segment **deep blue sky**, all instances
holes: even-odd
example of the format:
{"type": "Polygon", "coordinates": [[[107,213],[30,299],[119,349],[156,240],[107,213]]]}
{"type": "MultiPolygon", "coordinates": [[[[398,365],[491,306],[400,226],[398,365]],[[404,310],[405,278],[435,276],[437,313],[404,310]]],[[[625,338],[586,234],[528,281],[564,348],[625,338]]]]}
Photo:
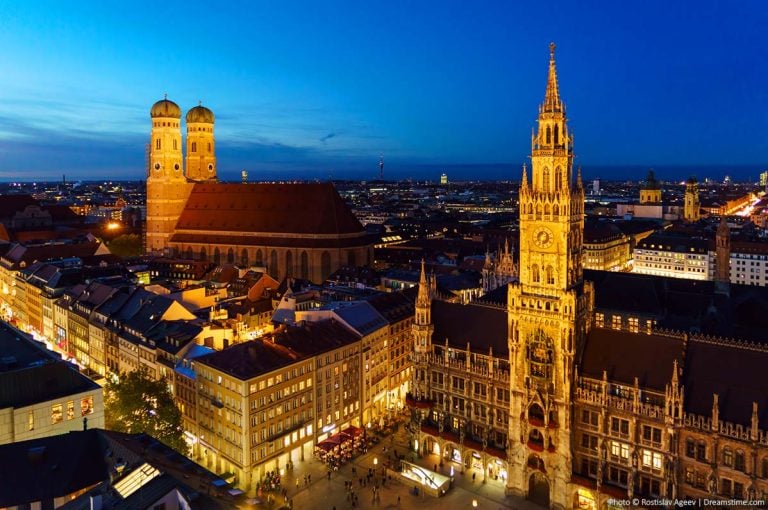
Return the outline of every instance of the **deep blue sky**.
{"type": "Polygon", "coordinates": [[[588,176],[601,166],[714,165],[728,170],[744,164],[754,170],[768,164],[768,5],[764,0],[743,1],[545,2],[482,1],[276,2],[168,2],[3,2],[0,6],[0,179],[82,178],[141,178],[144,174],[144,147],[149,137],[149,107],[165,93],[185,110],[201,101],[215,112],[220,176],[232,179],[245,167],[253,178],[333,177],[375,177],[379,154],[385,154],[387,176],[418,175],[427,165],[501,164],[509,166],[512,179],[529,152],[530,131],[544,92],[550,40],[556,42],[561,93],[566,102],[578,158],[588,176]]]}

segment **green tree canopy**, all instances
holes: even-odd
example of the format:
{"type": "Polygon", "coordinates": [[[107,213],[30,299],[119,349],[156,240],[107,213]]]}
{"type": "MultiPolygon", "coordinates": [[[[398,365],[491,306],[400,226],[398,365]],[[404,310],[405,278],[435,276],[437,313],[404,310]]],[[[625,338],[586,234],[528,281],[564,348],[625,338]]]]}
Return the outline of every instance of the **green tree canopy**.
{"type": "Polygon", "coordinates": [[[142,242],[141,237],[137,234],[123,234],[106,243],[111,253],[126,258],[139,256],[143,254],[142,242]]]}
{"type": "Polygon", "coordinates": [[[120,374],[117,380],[109,381],[105,387],[105,427],[109,430],[131,433],[146,433],[182,453],[187,454],[187,445],[183,437],[182,416],[164,379],[154,380],[145,368],[134,371],[120,374]]]}

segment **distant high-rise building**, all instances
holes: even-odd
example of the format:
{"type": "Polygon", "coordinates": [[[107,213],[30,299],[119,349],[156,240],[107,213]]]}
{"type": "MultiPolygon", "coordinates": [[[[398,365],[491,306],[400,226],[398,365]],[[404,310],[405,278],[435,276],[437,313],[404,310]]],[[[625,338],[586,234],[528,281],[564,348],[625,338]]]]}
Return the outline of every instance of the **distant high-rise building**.
{"type": "Polygon", "coordinates": [[[245,169],[241,171],[241,182],[244,184],[248,182],[248,173],[245,169]]]}
{"type": "Polygon", "coordinates": [[[600,179],[598,178],[593,180],[592,187],[593,187],[592,192],[595,196],[600,194],[600,179]]]}
{"type": "Polygon", "coordinates": [[[759,184],[764,187],[768,186],[768,171],[765,171],[759,174],[759,184]]]}
{"type": "Polygon", "coordinates": [[[383,171],[384,173],[384,164],[383,155],[381,155],[379,163],[379,171],[380,169],[379,178],[381,180],[383,180],[384,176],[383,171]]]}
{"type": "Polygon", "coordinates": [[[443,186],[444,185],[448,184],[448,177],[446,173],[442,173],[441,175],[440,182],[443,186]]]}

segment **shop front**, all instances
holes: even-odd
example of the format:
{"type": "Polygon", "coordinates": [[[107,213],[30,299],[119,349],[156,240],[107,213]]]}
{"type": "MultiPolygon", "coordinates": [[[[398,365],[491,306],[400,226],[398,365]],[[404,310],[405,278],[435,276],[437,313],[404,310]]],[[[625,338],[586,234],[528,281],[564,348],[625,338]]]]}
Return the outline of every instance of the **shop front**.
{"type": "Polygon", "coordinates": [[[421,491],[434,497],[444,496],[453,484],[453,477],[449,477],[417,465],[406,461],[402,461],[400,471],[387,470],[389,474],[398,477],[408,487],[413,486],[415,490],[414,495],[421,491]]]}
{"type": "Polygon", "coordinates": [[[593,492],[587,489],[582,488],[578,488],[574,494],[574,504],[573,506],[574,510],[597,510],[597,501],[593,492]]]}

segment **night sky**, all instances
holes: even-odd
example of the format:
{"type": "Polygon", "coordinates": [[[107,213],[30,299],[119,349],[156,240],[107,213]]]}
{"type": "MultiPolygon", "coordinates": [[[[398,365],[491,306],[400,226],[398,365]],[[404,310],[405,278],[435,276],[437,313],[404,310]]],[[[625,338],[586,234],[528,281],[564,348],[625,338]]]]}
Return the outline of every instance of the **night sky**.
{"type": "Polygon", "coordinates": [[[763,0],[729,2],[704,0],[632,2],[391,1],[341,2],[316,2],[159,2],[4,2],[0,4],[0,180],[71,179],[142,178],[150,125],[148,108],[165,93],[185,111],[201,101],[215,112],[219,176],[236,180],[243,167],[255,179],[324,178],[371,178],[378,175],[378,156],[384,153],[386,177],[438,178],[441,168],[456,169],[451,178],[516,178],[530,150],[530,133],[544,92],[550,41],[556,41],[560,89],[567,106],[578,161],[588,176],[641,178],[645,175],[622,175],[618,167],[690,165],[748,178],[768,164],[768,4],[763,0]]]}

